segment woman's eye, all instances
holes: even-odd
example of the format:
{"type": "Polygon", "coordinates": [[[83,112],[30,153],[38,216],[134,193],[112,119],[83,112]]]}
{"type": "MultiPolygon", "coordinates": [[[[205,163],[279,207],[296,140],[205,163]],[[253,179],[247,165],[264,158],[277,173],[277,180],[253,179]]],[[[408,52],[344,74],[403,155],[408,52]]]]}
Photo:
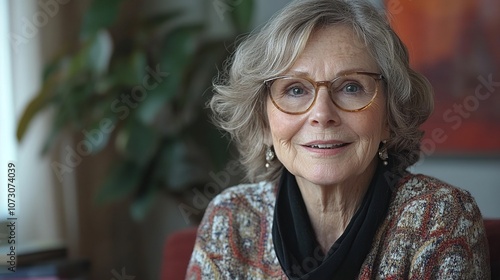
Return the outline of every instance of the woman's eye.
{"type": "Polygon", "coordinates": [[[291,92],[292,95],[299,95],[303,94],[303,89],[301,88],[295,87],[293,88],[292,88],[290,92],[291,92]]]}
{"type": "Polygon", "coordinates": [[[303,88],[305,87],[297,86],[291,86],[286,92],[286,94],[292,96],[296,97],[301,96],[307,94],[307,91],[303,88]]]}
{"type": "Polygon", "coordinates": [[[359,85],[355,84],[348,84],[344,87],[344,91],[348,93],[356,93],[362,90],[362,89],[359,85]]]}

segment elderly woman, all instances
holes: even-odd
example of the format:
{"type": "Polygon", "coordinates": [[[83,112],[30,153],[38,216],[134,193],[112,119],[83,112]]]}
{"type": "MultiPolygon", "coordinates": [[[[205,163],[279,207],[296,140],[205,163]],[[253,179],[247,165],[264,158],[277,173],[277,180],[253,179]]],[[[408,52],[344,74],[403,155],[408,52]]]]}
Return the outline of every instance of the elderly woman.
{"type": "Polygon", "coordinates": [[[197,240],[188,270],[188,279],[489,279],[488,251],[481,215],[471,194],[430,177],[412,174],[405,170],[419,159],[421,134],[419,127],[429,116],[433,108],[432,91],[426,79],[409,67],[407,50],[381,14],[368,4],[350,0],[306,0],[293,2],[273,18],[261,31],[251,35],[237,48],[227,73],[215,88],[216,92],[210,104],[218,124],[231,135],[239,149],[249,183],[227,189],[211,202],[199,227],[197,240]]]}

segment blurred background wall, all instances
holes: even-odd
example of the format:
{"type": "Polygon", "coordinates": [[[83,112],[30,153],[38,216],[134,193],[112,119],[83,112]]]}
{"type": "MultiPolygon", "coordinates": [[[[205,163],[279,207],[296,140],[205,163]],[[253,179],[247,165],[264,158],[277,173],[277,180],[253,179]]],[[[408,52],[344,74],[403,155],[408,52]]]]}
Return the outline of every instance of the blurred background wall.
{"type": "MultiPolygon", "coordinates": [[[[1,120],[1,163],[4,167],[10,160],[17,164],[18,230],[19,252],[67,246],[70,257],[87,257],[92,263],[92,279],[111,279],[114,272],[125,268],[128,275],[134,275],[138,279],[158,279],[164,238],[173,231],[190,225],[179,211],[179,202],[175,198],[164,195],[158,196],[147,216],[141,221],[133,221],[128,210],[132,201],[126,198],[110,204],[98,205],[92,200],[100,183],[106,175],[106,167],[113,164],[115,151],[105,151],[97,157],[89,156],[73,171],[67,174],[62,181],[56,177],[50,164],[65,157],[64,147],[73,147],[79,140],[78,136],[67,135],[57,140],[56,148],[42,158],[40,152],[49,127],[49,120],[54,112],[46,110],[39,114],[31,124],[23,141],[19,144],[14,138],[15,128],[24,109],[40,86],[43,66],[56,55],[62,45],[76,42],[83,12],[90,1],[63,0],[41,1],[10,1],[1,3],[2,15],[9,15],[0,20],[3,26],[10,25],[8,40],[3,40],[2,54],[10,53],[8,59],[2,55],[2,89],[0,101],[2,105],[1,120]],[[48,3],[52,3],[51,7],[44,10],[48,3]],[[8,86],[9,74],[12,87],[8,86]],[[10,67],[11,73],[5,70],[10,67]]],[[[483,152],[457,151],[440,153],[439,146],[445,144],[434,142],[436,150],[431,152],[411,170],[415,172],[431,175],[470,191],[475,198],[484,216],[490,218],[500,218],[500,151],[483,152]]],[[[186,7],[192,11],[191,16],[195,18],[205,13],[210,13],[215,23],[211,33],[223,33],[223,23],[215,10],[207,11],[196,1],[171,1],[149,0],[143,13],[176,7],[186,7]]],[[[271,1],[257,0],[252,24],[256,29],[262,24],[277,10],[290,1],[285,0],[271,1]]],[[[499,65],[492,74],[494,81],[500,81],[499,65]]],[[[387,3],[397,8],[404,0],[387,3]]],[[[490,101],[498,100],[500,95],[498,90],[490,101]]],[[[484,5],[500,5],[491,0],[484,5]]],[[[495,42],[498,51],[500,45],[497,38],[495,42]]],[[[485,75],[489,73],[478,72],[472,74],[485,75]]],[[[382,6],[381,2],[374,0],[376,4],[382,6]]],[[[235,3],[239,1],[225,1],[235,3]]]]}

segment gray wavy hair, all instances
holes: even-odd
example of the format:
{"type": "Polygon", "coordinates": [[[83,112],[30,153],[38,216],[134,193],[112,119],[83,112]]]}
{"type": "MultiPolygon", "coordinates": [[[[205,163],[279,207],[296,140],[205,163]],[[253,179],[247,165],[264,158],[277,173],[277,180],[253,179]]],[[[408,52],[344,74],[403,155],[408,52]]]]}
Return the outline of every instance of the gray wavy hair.
{"type": "Polygon", "coordinates": [[[219,127],[228,132],[238,148],[247,179],[253,182],[265,180],[273,182],[279,178],[283,166],[278,160],[274,160],[269,167],[265,168],[265,150],[271,135],[266,112],[267,90],[263,83],[266,79],[282,74],[292,66],[303,50],[311,34],[319,28],[341,24],[350,26],[366,46],[377,63],[382,74],[385,78],[385,86],[387,117],[391,136],[387,143],[389,158],[394,173],[401,174],[411,165],[418,161],[420,154],[420,143],[423,133],[419,127],[429,116],[433,110],[433,93],[429,83],[424,77],[410,68],[407,49],[390,26],[385,15],[366,2],[351,0],[304,0],[293,2],[278,13],[259,31],[251,34],[239,45],[226,66],[226,70],[214,82],[214,95],[208,104],[213,112],[213,120],[219,127]]]}

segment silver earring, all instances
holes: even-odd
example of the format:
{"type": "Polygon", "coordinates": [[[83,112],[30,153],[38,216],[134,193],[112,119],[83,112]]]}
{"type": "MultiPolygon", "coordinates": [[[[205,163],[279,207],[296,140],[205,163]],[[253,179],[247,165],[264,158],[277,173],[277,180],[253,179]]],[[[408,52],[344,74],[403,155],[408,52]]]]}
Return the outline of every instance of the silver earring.
{"type": "Polygon", "coordinates": [[[266,162],[265,167],[267,168],[271,167],[270,166],[271,161],[275,158],[275,154],[270,145],[266,149],[265,156],[266,162]]]}
{"type": "Polygon", "coordinates": [[[388,156],[387,145],[386,147],[387,140],[383,140],[382,142],[382,146],[380,148],[378,152],[379,157],[382,161],[384,163],[382,164],[386,166],[388,165],[387,158],[388,160],[388,156]]]}

